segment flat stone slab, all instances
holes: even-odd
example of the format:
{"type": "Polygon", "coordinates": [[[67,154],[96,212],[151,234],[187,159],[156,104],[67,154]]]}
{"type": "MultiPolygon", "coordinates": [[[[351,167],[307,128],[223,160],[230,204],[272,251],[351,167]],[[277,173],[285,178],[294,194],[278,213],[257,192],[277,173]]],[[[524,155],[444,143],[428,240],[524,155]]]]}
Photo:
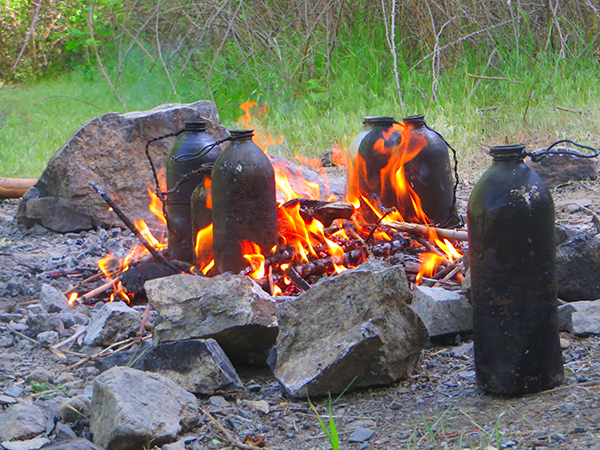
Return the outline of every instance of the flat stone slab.
{"type": "Polygon", "coordinates": [[[411,305],[412,309],[417,313],[427,327],[431,338],[448,334],[472,331],[473,327],[473,309],[471,303],[457,292],[447,290],[440,287],[433,287],[417,286],[413,293],[413,301],[411,305]]]}

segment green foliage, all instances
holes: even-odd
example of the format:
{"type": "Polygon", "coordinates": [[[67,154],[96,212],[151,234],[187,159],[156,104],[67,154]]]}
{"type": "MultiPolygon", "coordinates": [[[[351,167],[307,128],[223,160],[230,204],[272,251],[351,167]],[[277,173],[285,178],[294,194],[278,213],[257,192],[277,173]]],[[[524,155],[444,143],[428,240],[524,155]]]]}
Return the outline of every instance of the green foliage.
{"type": "Polygon", "coordinates": [[[308,402],[311,409],[315,414],[320,425],[322,429],[326,435],[329,442],[333,450],[339,450],[340,448],[338,431],[333,417],[333,413],[331,396],[329,396],[329,407],[328,405],[329,418],[328,425],[326,425],[323,419],[309,398],[308,402]]]}
{"type": "MultiPolygon", "coordinates": [[[[206,99],[215,101],[224,124],[233,128],[241,112],[238,105],[251,99],[269,108],[269,113],[255,118],[261,128],[286,140],[270,151],[286,155],[319,156],[334,144],[345,146],[360,130],[364,115],[405,116],[420,113],[459,150],[462,176],[487,166],[483,151],[492,144],[522,141],[540,146],[567,135],[595,146],[600,125],[592,118],[600,111],[597,102],[600,73],[594,52],[599,43],[594,20],[580,13],[567,16],[572,5],[562,9],[561,27],[572,31],[566,44],[549,40],[547,16],[533,9],[499,8],[494,29],[465,38],[492,25],[479,3],[459,2],[471,15],[467,17],[448,3],[446,14],[456,13],[456,19],[432,36],[431,26],[417,20],[430,17],[424,2],[409,3],[398,0],[396,37],[399,77],[404,109],[400,105],[383,18],[378,2],[346,3],[341,11],[334,2],[324,11],[315,3],[312,15],[305,15],[284,2],[261,1],[253,4],[222,0],[218,11],[201,9],[207,4],[150,3],[136,6],[112,0],[94,2],[94,39],[86,32],[88,3],[83,0],[66,0],[55,4],[55,8],[73,6],[66,15],[74,26],[55,30],[66,48],[60,57],[79,61],[77,68],[63,75],[0,86],[0,176],[39,176],[48,159],[81,124],[102,113],[149,109],[165,102],[189,102],[206,99]],[[437,35],[442,50],[434,61],[431,52],[437,35]],[[554,105],[583,112],[575,114],[556,109],[554,105]],[[187,26],[200,17],[197,28],[187,26]],[[103,65],[96,63],[96,49],[103,65]]],[[[449,19],[434,7],[431,12],[438,27],[449,19]]],[[[28,3],[15,0],[0,0],[14,2],[15,7],[27,7],[28,3]]]]}
{"type": "Polygon", "coordinates": [[[90,25],[88,21],[90,8],[93,4],[92,19],[92,27],[95,34],[110,41],[114,28],[112,23],[120,18],[118,11],[123,8],[121,0],[96,0],[92,2],[85,0],[62,0],[51,2],[42,1],[38,10],[37,3],[23,0],[0,0],[0,40],[3,44],[0,48],[0,81],[21,80],[53,71],[63,72],[67,68],[90,63],[87,47],[101,42],[90,38],[90,25]]]}

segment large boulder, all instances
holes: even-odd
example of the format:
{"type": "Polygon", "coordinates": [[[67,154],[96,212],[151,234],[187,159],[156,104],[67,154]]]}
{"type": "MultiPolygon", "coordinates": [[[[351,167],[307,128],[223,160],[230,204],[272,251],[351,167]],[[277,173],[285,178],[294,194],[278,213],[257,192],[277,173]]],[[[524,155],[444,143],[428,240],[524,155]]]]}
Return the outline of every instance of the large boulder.
{"type": "Polygon", "coordinates": [[[158,446],[175,441],[178,435],[191,429],[198,423],[199,417],[197,400],[192,394],[183,390],[174,382],[163,376],[153,373],[149,373],[126,367],[114,367],[99,376],[94,380],[91,410],[90,429],[94,436],[94,443],[108,450],[128,450],[141,449],[143,445],[151,444],[158,446]]]}
{"type": "Polygon", "coordinates": [[[313,396],[340,393],[347,389],[388,384],[408,377],[416,367],[428,338],[427,329],[419,317],[407,304],[412,297],[403,267],[372,260],[362,264],[358,268],[346,271],[335,277],[321,279],[314,287],[294,299],[290,299],[278,306],[277,315],[280,331],[277,340],[277,358],[274,374],[286,391],[293,397],[313,396]]]}
{"type": "Polygon", "coordinates": [[[267,359],[261,355],[274,345],[278,330],[275,315],[276,304],[271,297],[248,276],[225,274],[210,278],[182,274],[147,281],[144,286],[150,304],[159,314],[153,328],[154,343],[168,342],[195,338],[204,339],[215,339],[233,363],[264,363],[267,359]]]}
{"type": "MultiPolygon", "coordinates": [[[[145,145],[148,140],[181,130],[185,121],[208,120],[208,132],[216,139],[225,137],[228,131],[220,125],[218,112],[214,104],[208,101],[201,101],[191,104],[166,104],[151,110],[124,114],[110,113],[97,117],[84,124],[52,157],[39,180],[23,197],[17,213],[18,221],[28,226],[39,224],[54,231],[65,232],[89,229],[98,226],[122,226],[121,222],[104,201],[89,185],[92,181],[102,188],[112,197],[127,216],[133,219],[141,217],[152,227],[158,225],[158,220],[148,209],[148,188],[154,189],[155,183],[150,166],[145,155],[145,145]]],[[[150,153],[158,170],[164,167],[165,156],[176,138],[172,137],[152,143],[150,153]]]]}
{"type": "MultiPolygon", "coordinates": [[[[549,188],[552,188],[564,183],[571,181],[579,181],[588,179],[595,180],[597,177],[597,162],[595,159],[583,158],[567,155],[550,154],[538,162],[528,161],[527,164],[535,170],[549,188]]],[[[557,150],[564,150],[564,148],[554,148],[557,150]]]]}
{"type": "Polygon", "coordinates": [[[600,298],[600,277],[596,276],[600,263],[600,234],[593,234],[558,225],[556,234],[557,238],[557,261],[556,259],[558,297],[565,301],[594,300],[600,298]]]}

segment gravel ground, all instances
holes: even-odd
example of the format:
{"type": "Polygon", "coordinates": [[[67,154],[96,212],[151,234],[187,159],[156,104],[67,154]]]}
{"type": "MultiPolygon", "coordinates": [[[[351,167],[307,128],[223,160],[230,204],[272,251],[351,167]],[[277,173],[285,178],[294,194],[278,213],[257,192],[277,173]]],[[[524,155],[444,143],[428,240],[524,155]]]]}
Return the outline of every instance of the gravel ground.
{"type": "MultiPolygon", "coordinates": [[[[470,336],[456,336],[444,342],[435,342],[425,351],[420,370],[409,379],[390,386],[347,393],[336,399],[312,399],[318,413],[328,426],[331,418],[339,435],[340,449],[487,449],[491,448],[530,449],[558,448],[565,449],[600,449],[600,416],[598,412],[600,383],[599,338],[594,336],[583,339],[564,334],[561,338],[565,361],[565,382],[551,391],[514,398],[504,398],[485,394],[476,387],[470,336]]],[[[26,313],[27,303],[36,299],[42,282],[66,290],[93,273],[98,259],[109,252],[120,255],[136,244],[130,233],[114,229],[60,235],[37,227],[28,230],[18,226],[13,219],[18,201],[0,201],[0,314],[26,313]],[[61,269],[71,270],[89,268],[76,275],[56,272],[61,269]]],[[[241,441],[264,441],[268,449],[327,449],[331,447],[308,401],[293,401],[286,398],[276,381],[267,370],[242,368],[239,373],[248,390],[200,400],[201,406],[210,412],[215,421],[206,417],[201,425],[186,435],[187,447],[199,450],[230,448],[230,441],[219,429],[215,422],[229,430],[230,435],[241,441]]],[[[55,373],[54,390],[42,394],[54,400],[80,394],[99,372],[94,366],[82,366],[73,370],[67,365],[80,360],[76,355],[62,358],[8,329],[6,322],[0,321],[0,393],[15,386],[23,388],[20,399],[35,394],[23,381],[34,369],[45,368],[55,373]]],[[[555,192],[556,203],[590,197],[592,204],[587,210],[565,212],[558,208],[558,221],[585,227],[591,223],[590,211],[599,211],[597,189],[594,183],[587,182],[563,187],[555,192]]],[[[77,432],[84,436],[88,433],[85,422],[78,425],[77,432]]],[[[80,306],[81,313],[91,314],[92,306],[80,306]]],[[[461,195],[460,207],[464,210],[467,195],[461,195]]],[[[101,283],[85,285],[88,290],[101,283]]]]}

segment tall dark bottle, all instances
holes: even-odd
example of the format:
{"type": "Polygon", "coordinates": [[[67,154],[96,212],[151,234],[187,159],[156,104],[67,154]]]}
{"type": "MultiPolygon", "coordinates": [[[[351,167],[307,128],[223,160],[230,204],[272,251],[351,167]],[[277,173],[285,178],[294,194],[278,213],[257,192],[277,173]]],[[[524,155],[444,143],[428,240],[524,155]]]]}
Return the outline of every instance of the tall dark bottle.
{"type": "Polygon", "coordinates": [[[486,171],[473,189],[468,205],[469,249],[471,268],[472,298],[474,314],[474,352],[477,384],[485,391],[498,394],[517,395],[550,389],[560,384],[564,376],[561,350],[559,341],[555,268],[555,239],[554,206],[550,192],[538,175],[524,163],[523,145],[492,147],[490,152],[493,158],[492,166],[486,171]]]}
{"type": "Polygon", "coordinates": [[[392,126],[397,122],[391,117],[369,117],[364,119],[365,128],[370,128],[370,130],[362,139],[358,147],[357,163],[359,191],[368,198],[376,198],[381,201],[383,195],[381,174],[381,170],[388,165],[394,147],[401,139],[401,134],[392,126]]]}
{"type": "MultiPolygon", "coordinates": [[[[206,131],[207,122],[184,122],[184,132],[178,138],[169,152],[166,159],[166,173],[167,189],[171,190],[183,176],[199,168],[205,163],[211,163],[215,161],[221,149],[217,146],[213,148],[201,151],[206,147],[216,142],[206,131]]],[[[204,184],[204,177],[200,176],[192,179],[188,182],[182,183],[175,192],[167,195],[167,201],[166,210],[169,221],[168,236],[168,248],[172,258],[191,263],[194,263],[194,238],[192,234],[191,208],[190,203],[191,196],[196,186],[204,184]]],[[[207,177],[211,172],[206,172],[207,177]]]]}
{"type": "Polygon", "coordinates": [[[436,133],[428,128],[423,115],[415,115],[403,119],[403,123],[411,128],[412,134],[422,136],[425,140],[426,144],[414,158],[404,164],[406,179],[420,199],[422,209],[432,223],[447,227],[457,226],[461,223],[459,217],[456,213],[454,198],[454,184],[448,149],[443,139],[436,133]]]}
{"type": "Polygon", "coordinates": [[[262,253],[266,254],[278,242],[277,212],[276,193],[274,171],[270,160],[252,140],[254,130],[231,130],[231,144],[220,155],[215,163],[212,173],[212,189],[213,245],[216,272],[221,273],[229,271],[238,272],[242,270],[249,264],[243,256],[244,241],[255,243],[260,247],[262,253]]]}

